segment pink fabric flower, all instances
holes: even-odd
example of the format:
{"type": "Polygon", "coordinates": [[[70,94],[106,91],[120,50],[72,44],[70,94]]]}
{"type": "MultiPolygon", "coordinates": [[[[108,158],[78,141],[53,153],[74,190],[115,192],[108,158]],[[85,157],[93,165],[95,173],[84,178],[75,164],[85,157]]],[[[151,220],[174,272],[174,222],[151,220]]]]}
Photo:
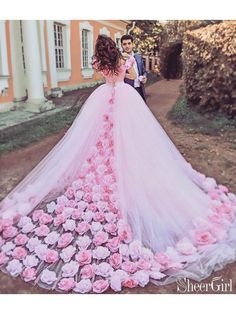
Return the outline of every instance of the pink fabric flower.
{"type": "Polygon", "coordinates": [[[1,219],[0,222],[0,231],[6,229],[4,228],[11,227],[13,224],[13,219],[9,218],[5,218],[7,219],[1,219]]]}
{"type": "Polygon", "coordinates": [[[89,204],[88,209],[93,212],[96,212],[98,210],[96,205],[94,203],[90,203],[92,204],[89,204]]]}
{"type": "Polygon", "coordinates": [[[50,249],[49,248],[46,252],[45,258],[45,262],[50,263],[56,263],[54,262],[58,261],[59,257],[58,256],[58,252],[54,250],[50,249]]]}
{"type": "Polygon", "coordinates": [[[129,273],[133,273],[137,271],[137,266],[134,262],[128,261],[126,261],[122,263],[121,268],[125,271],[129,273]]]}
{"type": "Polygon", "coordinates": [[[76,201],[81,201],[85,193],[81,190],[80,190],[75,193],[75,197],[76,201]]]}
{"type": "Polygon", "coordinates": [[[64,209],[64,205],[57,205],[56,209],[55,210],[55,214],[57,215],[62,214],[62,213],[64,209]]]}
{"type": "Polygon", "coordinates": [[[78,282],[73,290],[74,291],[80,293],[87,293],[91,291],[92,289],[92,284],[90,280],[88,279],[83,279],[79,282],[78,282]]]}
{"type": "Polygon", "coordinates": [[[78,209],[82,210],[83,211],[88,207],[88,203],[84,201],[79,201],[78,204],[78,209]]]}
{"type": "Polygon", "coordinates": [[[82,214],[82,219],[86,222],[88,223],[92,221],[94,214],[92,211],[85,210],[87,211],[82,214]]]}
{"type": "Polygon", "coordinates": [[[90,227],[91,232],[93,235],[98,232],[102,230],[103,229],[103,225],[99,222],[92,222],[91,226],[90,227]]]}
{"type": "Polygon", "coordinates": [[[154,257],[155,261],[157,262],[161,265],[161,269],[164,270],[170,267],[171,263],[172,263],[172,259],[166,254],[165,253],[157,252],[154,257]]]}
{"type": "Polygon", "coordinates": [[[17,226],[21,228],[28,223],[31,223],[32,222],[30,217],[26,216],[22,216],[19,221],[17,225],[17,226]]]}
{"type": "Polygon", "coordinates": [[[134,288],[138,286],[138,281],[134,278],[128,278],[124,280],[123,279],[122,284],[123,286],[129,288],[134,288]]]}
{"type": "Polygon", "coordinates": [[[95,274],[94,270],[94,266],[89,264],[84,266],[83,266],[80,271],[81,278],[86,279],[93,278],[95,274]]]}
{"type": "Polygon", "coordinates": [[[122,255],[118,253],[115,253],[111,255],[109,259],[109,261],[112,267],[116,269],[120,268],[120,267],[122,263],[122,255]]]}
{"type": "Polygon", "coordinates": [[[0,253],[0,265],[3,265],[7,263],[9,259],[10,258],[6,256],[5,253],[1,252],[0,253]]]}
{"type": "Polygon", "coordinates": [[[150,270],[150,269],[152,265],[150,262],[144,259],[140,259],[136,262],[138,263],[136,264],[139,269],[144,270],[150,270]]]}
{"type": "Polygon", "coordinates": [[[196,248],[187,238],[185,238],[177,242],[176,247],[177,250],[182,254],[187,255],[191,255],[195,253],[197,249],[196,248]]]}
{"type": "Polygon", "coordinates": [[[112,235],[116,235],[117,227],[118,226],[114,223],[108,223],[104,225],[104,227],[105,231],[106,231],[112,235]]]}
{"type": "Polygon", "coordinates": [[[23,232],[21,233],[28,233],[32,232],[35,227],[35,225],[31,222],[28,223],[23,226],[21,231],[23,232]]]}
{"type": "Polygon", "coordinates": [[[93,221],[99,222],[103,222],[105,220],[105,216],[103,212],[99,211],[95,213],[93,219],[95,220],[93,221]]]}
{"type": "Polygon", "coordinates": [[[44,211],[42,210],[34,210],[33,212],[32,219],[35,223],[36,222],[39,220],[40,216],[44,214],[44,211]]]}
{"type": "Polygon", "coordinates": [[[42,272],[42,273],[40,278],[42,282],[48,284],[46,285],[50,285],[57,280],[56,273],[53,271],[47,270],[49,269],[44,269],[42,272]]]}
{"type": "Polygon", "coordinates": [[[63,264],[62,271],[62,277],[72,277],[77,273],[79,268],[79,264],[78,263],[74,261],[70,261],[70,262],[64,265],[63,264]]]}
{"type": "Polygon", "coordinates": [[[93,250],[93,257],[99,260],[101,259],[105,259],[106,258],[110,255],[110,250],[109,252],[108,248],[101,246],[97,247],[97,248],[93,250]]]}
{"type": "Polygon", "coordinates": [[[14,260],[11,260],[8,264],[6,268],[9,273],[14,277],[18,276],[22,271],[22,265],[20,261],[16,259],[12,259],[14,260]]]}
{"type": "Polygon", "coordinates": [[[118,226],[118,234],[121,240],[127,242],[125,243],[129,243],[132,239],[132,232],[130,226],[127,224],[123,223],[118,226]]]}
{"type": "Polygon", "coordinates": [[[61,290],[65,291],[69,291],[73,289],[75,287],[76,283],[73,278],[64,278],[60,280],[58,284],[58,288],[61,290]]]}
{"type": "Polygon", "coordinates": [[[132,241],[129,245],[129,251],[132,258],[132,259],[136,259],[140,257],[142,253],[142,245],[140,241],[136,240],[132,241]]]}
{"type": "Polygon", "coordinates": [[[41,225],[45,225],[52,222],[53,219],[52,216],[46,213],[43,213],[39,218],[39,224],[41,225]]]}
{"type": "Polygon", "coordinates": [[[3,238],[8,239],[6,238],[11,238],[15,236],[16,236],[17,232],[18,232],[17,228],[13,226],[8,226],[10,227],[6,227],[3,231],[3,238]]]}
{"type": "Polygon", "coordinates": [[[93,239],[93,244],[94,242],[95,246],[99,246],[107,242],[109,237],[108,238],[108,234],[107,233],[103,231],[98,231],[100,232],[96,233],[93,239]]]}
{"type": "Polygon", "coordinates": [[[119,247],[119,252],[122,256],[127,257],[129,257],[129,246],[127,244],[123,244],[121,243],[119,247]]]}
{"type": "Polygon", "coordinates": [[[16,244],[17,245],[24,245],[28,242],[29,238],[24,234],[18,234],[15,239],[14,241],[16,244]]]}
{"type": "Polygon", "coordinates": [[[67,219],[65,223],[63,225],[64,230],[67,231],[74,231],[76,227],[75,221],[72,219],[67,219]]]}
{"type": "Polygon", "coordinates": [[[74,189],[71,187],[67,188],[67,189],[65,193],[65,195],[68,199],[72,199],[74,196],[74,189]]]}
{"type": "Polygon", "coordinates": [[[138,284],[142,287],[146,286],[148,284],[149,280],[149,275],[146,271],[140,270],[138,271],[133,275],[134,279],[138,281],[138,284]]]}
{"type": "Polygon", "coordinates": [[[16,247],[13,252],[12,257],[13,255],[13,258],[20,260],[24,259],[26,257],[27,253],[26,249],[25,249],[22,247],[16,247]]]}
{"type": "Polygon", "coordinates": [[[120,243],[120,238],[118,237],[114,237],[110,239],[106,245],[110,250],[111,252],[115,252],[118,251],[120,243]]]}
{"type": "Polygon", "coordinates": [[[77,241],[76,242],[76,243],[79,247],[81,249],[87,249],[91,243],[92,242],[90,238],[88,237],[90,236],[85,235],[83,236],[78,237],[77,241]]]}
{"type": "Polygon", "coordinates": [[[111,212],[109,212],[105,214],[105,218],[108,223],[111,222],[115,222],[117,218],[117,215],[111,212]]]}
{"type": "Polygon", "coordinates": [[[68,232],[64,233],[63,233],[60,237],[58,241],[58,243],[57,247],[60,248],[64,248],[70,244],[72,242],[73,238],[72,233],[68,232]]]}
{"type": "Polygon", "coordinates": [[[111,289],[115,291],[116,292],[118,292],[122,290],[122,281],[120,277],[116,274],[115,274],[111,276],[110,283],[111,289]]]}
{"type": "Polygon", "coordinates": [[[70,245],[68,246],[61,251],[60,255],[61,259],[65,262],[69,262],[75,253],[76,252],[76,248],[72,245],[70,245]]]}
{"type": "Polygon", "coordinates": [[[202,245],[208,245],[216,242],[215,236],[214,238],[213,236],[209,231],[205,231],[197,230],[195,232],[195,239],[197,243],[197,244],[202,245]]]}
{"type": "Polygon", "coordinates": [[[81,219],[82,215],[82,211],[79,209],[74,209],[74,211],[72,213],[72,219],[77,220],[81,219]]]}
{"type": "Polygon", "coordinates": [[[54,231],[53,231],[49,233],[44,240],[46,244],[50,245],[54,245],[57,241],[59,239],[60,235],[58,232],[54,231]]]}
{"type": "Polygon", "coordinates": [[[83,197],[84,201],[88,202],[89,204],[92,200],[92,196],[91,193],[85,193],[85,195],[83,197]]]}
{"type": "Polygon", "coordinates": [[[106,262],[101,262],[103,263],[98,264],[95,269],[95,274],[99,276],[105,277],[109,277],[112,274],[113,270],[112,266],[106,262]]]}
{"type": "Polygon", "coordinates": [[[75,257],[81,267],[82,266],[88,264],[92,263],[91,262],[92,257],[91,252],[90,250],[82,250],[84,251],[79,251],[76,255],[75,257]]]}
{"type": "Polygon", "coordinates": [[[58,216],[54,218],[54,224],[55,226],[59,226],[63,224],[66,220],[66,216],[63,214],[58,214],[60,215],[56,215],[58,216]]]}
{"type": "Polygon", "coordinates": [[[48,251],[47,245],[42,244],[38,245],[35,249],[35,253],[41,260],[45,260],[46,255],[47,253],[47,249],[48,251]]]}
{"type": "Polygon", "coordinates": [[[80,179],[77,180],[72,183],[72,186],[74,190],[78,190],[82,188],[83,183],[84,182],[80,179]]]}
{"type": "Polygon", "coordinates": [[[41,244],[41,241],[37,238],[39,237],[33,237],[35,238],[30,238],[27,244],[26,243],[26,247],[30,250],[28,251],[33,252],[37,246],[41,244]]]}
{"type": "Polygon", "coordinates": [[[24,281],[28,282],[36,279],[36,269],[32,268],[28,268],[24,269],[24,270],[22,274],[24,281]]]}
{"type": "Polygon", "coordinates": [[[57,200],[57,204],[60,205],[65,205],[66,206],[68,204],[69,200],[65,195],[62,195],[58,197],[57,200]]]}
{"type": "Polygon", "coordinates": [[[47,236],[50,231],[49,227],[45,225],[42,225],[38,227],[35,229],[35,234],[40,237],[42,237],[47,236]]]}
{"type": "Polygon", "coordinates": [[[24,266],[28,268],[34,267],[38,265],[39,261],[37,257],[33,255],[27,255],[23,261],[24,266]]]}
{"type": "Polygon", "coordinates": [[[93,283],[93,292],[98,293],[103,293],[105,291],[109,288],[109,282],[106,280],[101,280],[103,279],[95,281],[93,283]]]}
{"type": "Polygon", "coordinates": [[[90,227],[89,223],[85,222],[82,222],[78,224],[76,229],[75,229],[77,233],[81,235],[87,232],[90,228],[90,227]]]}

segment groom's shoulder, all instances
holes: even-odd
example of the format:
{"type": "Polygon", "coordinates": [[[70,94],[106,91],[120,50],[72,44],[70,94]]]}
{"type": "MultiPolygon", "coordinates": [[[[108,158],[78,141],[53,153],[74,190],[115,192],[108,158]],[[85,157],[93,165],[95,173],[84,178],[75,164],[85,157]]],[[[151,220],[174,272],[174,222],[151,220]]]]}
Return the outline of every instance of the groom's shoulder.
{"type": "Polygon", "coordinates": [[[139,52],[135,52],[134,55],[135,57],[142,58],[142,56],[139,52]]]}

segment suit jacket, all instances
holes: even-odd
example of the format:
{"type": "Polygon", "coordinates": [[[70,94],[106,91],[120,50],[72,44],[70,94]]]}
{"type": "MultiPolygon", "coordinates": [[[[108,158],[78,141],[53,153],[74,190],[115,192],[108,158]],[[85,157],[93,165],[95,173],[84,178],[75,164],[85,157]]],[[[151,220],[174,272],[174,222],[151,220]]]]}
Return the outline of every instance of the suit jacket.
{"type": "MultiPolygon", "coordinates": [[[[137,53],[135,53],[134,56],[135,59],[137,64],[138,70],[138,74],[139,76],[143,75],[147,75],[147,72],[144,66],[143,60],[141,55],[137,53]]],[[[146,96],[144,84],[141,81],[140,83],[140,87],[144,97],[146,100],[146,96]]],[[[124,79],[125,83],[126,83],[134,87],[134,80],[133,80],[126,78],[124,79]]]]}

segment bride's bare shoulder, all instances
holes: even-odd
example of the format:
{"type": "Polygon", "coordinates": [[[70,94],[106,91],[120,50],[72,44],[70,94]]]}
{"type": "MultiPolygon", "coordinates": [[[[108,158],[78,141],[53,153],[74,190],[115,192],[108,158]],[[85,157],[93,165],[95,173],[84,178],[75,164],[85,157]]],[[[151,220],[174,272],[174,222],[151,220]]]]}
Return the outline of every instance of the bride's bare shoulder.
{"type": "Polygon", "coordinates": [[[121,65],[125,64],[125,60],[122,58],[120,58],[119,65],[121,65]]]}

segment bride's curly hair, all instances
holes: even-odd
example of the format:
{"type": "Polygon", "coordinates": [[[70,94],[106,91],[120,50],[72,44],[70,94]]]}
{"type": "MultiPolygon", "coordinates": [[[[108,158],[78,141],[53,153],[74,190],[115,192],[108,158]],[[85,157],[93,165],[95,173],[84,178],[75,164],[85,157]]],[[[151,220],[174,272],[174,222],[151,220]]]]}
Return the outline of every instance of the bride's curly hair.
{"type": "Polygon", "coordinates": [[[98,35],[95,46],[95,52],[92,58],[92,64],[94,68],[98,71],[103,71],[107,72],[111,74],[118,74],[120,63],[120,59],[123,59],[123,57],[115,42],[109,37],[105,35],[98,35]]]}

